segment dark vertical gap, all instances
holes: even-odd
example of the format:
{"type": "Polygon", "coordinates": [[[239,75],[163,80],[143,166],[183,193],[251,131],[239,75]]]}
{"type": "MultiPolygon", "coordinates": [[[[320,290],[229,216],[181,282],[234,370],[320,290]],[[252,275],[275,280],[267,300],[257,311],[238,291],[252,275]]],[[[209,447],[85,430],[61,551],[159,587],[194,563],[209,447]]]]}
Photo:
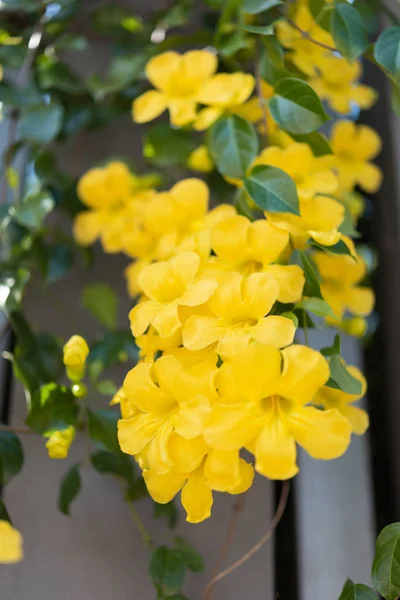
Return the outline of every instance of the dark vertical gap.
{"type": "Polygon", "coordinates": [[[378,266],[374,274],[372,283],[376,296],[376,309],[379,319],[377,331],[364,348],[365,365],[368,384],[368,408],[370,416],[370,429],[372,472],[374,491],[376,526],[378,532],[386,525],[398,519],[400,515],[400,438],[398,431],[400,420],[400,244],[399,212],[400,199],[396,174],[399,168],[393,149],[394,136],[391,124],[391,108],[387,80],[379,69],[368,62],[365,66],[365,83],[380,91],[380,99],[372,109],[361,114],[360,123],[369,125],[378,131],[383,143],[382,151],[376,161],[384,173],[384,182],[378,193],[368,199],[367,211],[360,223],[360,229],[363,236],[362,241],[374,247],[378,254],[378,266]]]}
{"type": "MultiPolygon", "coordinates": [[[[274,540],[275,593],[275,597],[279,600],[299,600],[299,588],[296,534],[295,507],[296,498],[295,487],[292,482],[286,509],[281,521],[276,530],[274,540]]],[[[275,483],[275,504],[278,505],[282,488],[281,482],[275,483]]]]}
{"type": "MultiPolygon", "coordinates": [[[[13,384],[13,374],[12,363],[7,359],[0,357],[1,363],[2,361],[1,370],[2,376],[0,384],[0,422],[8,425],[10,416],[13,384]]],[[[15,342],[15,337],[14,333],[11,329],[6,336],[6,342],[3,346],[2,351],[14,352],[15,342]]]]}

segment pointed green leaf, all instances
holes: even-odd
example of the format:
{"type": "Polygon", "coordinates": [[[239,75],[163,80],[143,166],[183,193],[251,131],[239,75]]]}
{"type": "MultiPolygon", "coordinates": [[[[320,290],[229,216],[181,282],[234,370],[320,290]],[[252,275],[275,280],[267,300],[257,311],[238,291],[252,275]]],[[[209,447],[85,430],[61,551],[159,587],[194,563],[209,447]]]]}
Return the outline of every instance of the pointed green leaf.
{"type": "Polygon", "coordinates": [[[296,304],[296,308],[302,308],[315,314],[318,316],[326,317],[330,317],[334,318],[335,315],[332,309],[328,303],[322,299],[317,297],[313,297],[309,298],[305,298],[300,302],[296,304]]]}
{"type": "Polygon", "coordinates": [[[134,481],[134,473],[133,462],[129,456],[120,452],[118,454],[105,450],[99,450],[91,455],[90,458],[92,465],[96,470],[98,472],[102,474],[110,474],[119,476],[127,480],[132,485],[134,481]]]}
{"type": "Polygon", "coordinates": [[[306,143],[311,149],[313,153],[316,157],[332,154],[332,150],[330,146],[328,141],[325,136],[318,132],[312,132],[312,133],[300,135],[292,135],[293,139],[301,143],[306,143]]]}
{"type": "Polygon", "coordinates": [[[346,2],[335,4],[331,17],[331,32],[336,46],[340,53],[349,61],[353,62],[359,58],[368,48],[368,41],[367,34],[363,20],[357,9],[346,2]]]}
{"type": "Polygon", "coordinates": [[[349,578],[345,584],[341,594],[338,600],[378,600],[377,594],[372,589],[365,585],[361,584],[354,584],[349,578]]]}
{"type": "Polygon", "coordinates": [[[372,581],[374,586],[381,595],[387,600],[397,600],[400,596],[400,523],[396,522],[386,527],[382,530],[377,539],[376,546],[375,555],[372,567],[372,581]]]}
{"type": "Polygon", "coordinates": [[[256,204],[263,210],[273,212],[284,212],[299,215],[299,204],[296,186],[294,182],[288,174],[280,169],[275,167],[263,165],[257,165],[251,172],[249,176],[245,178],[244,183],[245,189],[256,204]]]}
{"type": "Polygon", "coordinates": [[[20,224],[30,229],[37,229],[41,226],[44,219],[53,209],[55,204],[54,200],[50,194],[46,192],[37,192],[39,193],[29,195],[19,204],[14,206],[11,212],[14,219],[20,224]]]}
{"type": "Polygon", "coordinates": [[[11,519],[5,504],[2,498],[0,498],[0,520],[5,521],[7,521],[11,523],[11,519]]]}
{"type": "Polygon", "coordinates": [[[292,77],[286,77],[277,81],[275,87],[275,95],[269,101],[269,106],[272,116],[281,128],[290,133],[295,134],[305,134],[313,132],[329,119],[324,110],[321,102],[315,91],[305,82],[300,79],[292,77]]]}
{"type": "Polygon", "coordinates": [[[176,548],[180,551],[183,561],[186,567],[194,572],[200,572],[204,571],[205,566],[204,561],[202,557],[195,548],[194,548],[180,536],[175,539],[175,544],[176,548]]]}
{"type": "Polygon", "coordinates": [[[39,143],[47,143],[51,141],[56,137],[60,130],[62,125],[64,110],[60,104],[53,102],[53,103],[40,105],[28,108],[23,111],[21,119],[19,123],[18,130],[19,138],[30,142],[39,143]]]}
{"type": "Polygon", "coordinates": [[[50,431],[64,429],[69,426],[77,423],[79,409],[74,396],[69,388],[52,383],[50,383],[41,387],[33,396],[30,410],[26,419],[26,424],[37,433],[44,434],[50,431]]]}
{"type": "Polygon", "coordinates": [[[165,546],[161,546],[154,551],[150,560],[149,570],[151,578],[158,584],[165,593],[171,594],[179,591],[183,583],[185,575],[185,566],[182,560],[181,554],[179,550],[169,548],[165,546]]]}
{"type": "Polygon", "coordinates": [[[303,291],[303,295],[311,297],[315,297],[323,299],[320,287],[318,275],[313,265],[308,258],[303,252],[300,252],[300,256],[304,271],[306,282],[303,291]]]}
{"type": "Polygon", "coordinates": [[[210,130],[208,136],[208,147],[220,173],[226,176],[237,178],[243,178],[256,156],[259,148],[257,135],[253,126],[245,120],[236,116],[222,118],[215,123],[210,130]]]}
{"type": "Polygon", "coordinates": [[[396,82],[400,82],[400,26],[395,26],[384,30],[375,44],[374,53],[375,60],[391,75],[396,82]]]}
{"type": "Polygon", "coordinates": [[[337,354],[330,359],[330,378],[326,384],[327,386],[335,389],[339,389],[346,393],[354,395],[358,395],[362,393],[362,386],[361,381],[352,376],[343,363],[341,359],[337,354]]]}
{"type": "Polygon", "coordinates": [[[110,409],[103,409],[94,411],[89,409],[88,412],[88,430],[91,438],[99,447],[120,454],[120,449],[117,437],[117,428],[118,414],[114,411],[110,409]]]}
{"type": "Polygon", "coordinates": [[[274,26],[272,25],[263,26],[251,25],[245,25],[241,28],[246,32],[253,33],[259,35],[268,36],[273,35],[274,31],[274,26]]]}
{"type": "Polygon", "coordinates": [[[75,464],[66,473],[61,482],[58,499],[58,509],[64,514],[68,516],[70,515],[70,506],[81,490],[81,485],[80,464],[75,464]]]}
{"type": "Polygon", "coordinates": [[[90,311],[95,318],[106,327],[110,329],[115,329],[117,322],[118,300],[114,290],[108,284],[89,284],[84,289],[82,295],[82,303],[85,308],[90,311]]]}
{"type": "Polygon", "coordinates": [[[19,439],[14,433],[6,431],[0,431],[0,484],[6,484],[9,480],[20,472],[22,468],[24,460],[23,448],[19,439]]]}
{"type": "Polygon", "coordinates": [[[244,0],[242,6],[242,10],[247,13],[252,14],[257,14],[279,5],[283,4],[282,0],[244,0]]]}

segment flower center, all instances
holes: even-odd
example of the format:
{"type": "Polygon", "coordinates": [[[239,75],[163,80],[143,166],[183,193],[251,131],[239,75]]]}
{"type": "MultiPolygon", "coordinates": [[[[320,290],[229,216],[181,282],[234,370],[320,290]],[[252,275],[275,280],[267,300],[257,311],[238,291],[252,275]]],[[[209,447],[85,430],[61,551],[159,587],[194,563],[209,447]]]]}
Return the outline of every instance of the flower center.
{"type": "Polygon", "coordinates": [[[261,408],[264,412],[268,412],[272,410],[275,412],[282,411],[286,411],[290,408],[291,402],[285,398],[284,398],[279,395],[273,395],[265,398],[262,398],[260,404],[261,408]]]}

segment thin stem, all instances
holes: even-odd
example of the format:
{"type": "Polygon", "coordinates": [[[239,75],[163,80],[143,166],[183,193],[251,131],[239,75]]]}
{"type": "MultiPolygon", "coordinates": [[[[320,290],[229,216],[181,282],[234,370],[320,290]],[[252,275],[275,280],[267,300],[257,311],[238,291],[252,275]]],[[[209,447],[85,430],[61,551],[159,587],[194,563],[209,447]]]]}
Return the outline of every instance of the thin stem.
{"type": "Polygon", "coordinates": [[[224,542],[218,554],[215,566],[212,573],[211,579],[204,593],[203,600],[211,600],[213,593],[214,586],[216,582],[212,583],[220,571],[223,563],[231,545],[237,525],[240,514],[243,509],[245,501],[245,496],[241,495],[238,500],[233,506],[224,542]]]}
{"type": "Polygon", "coordinates": [[[307,314],[305,309],[303,309],[303,325],[304,337],[304,341],[306,346],[309,346],[308,325],[307,318],[307,314]]]}
{"type": "Polygon", "coordinates": [[[207,599],[207,594],[209,589],[214,586],[217,582],[245,563],[267,543],[273,535],[282,518],[286,507],[290,489],[290,481],[284,481],[278,506],[275,515],[267,532],[262,537],[248,552],[226,569],[211,579],[204,591],[203,600],[207,599]]]}
{"type": "Polygon", "coordinates": [[[141,536],[143,542],[148,549],[152,550],[155,546],[151,536],[145,526],[132,502],[129,502],[128,505],[134,522],[141,536]]]}
{"type": "Polygon", "coordinates": [[[17,427],[0,424],[0,431],[11,432],[11,433],[20,434],[30,434],[39,435],[34,431],[33,431],[28,427],[21,426],[17,426],[17,427]]]}
{"type": "Polygon", "coordinates": [[[285,15],[284,17],[290,26],[299,32],[301,36],[309,41],[314,44],[331,52],[337,52],[336,48],[323,43],[311,37],[308,32],[307,32],[302,29],[291,19],[285,15]]]}

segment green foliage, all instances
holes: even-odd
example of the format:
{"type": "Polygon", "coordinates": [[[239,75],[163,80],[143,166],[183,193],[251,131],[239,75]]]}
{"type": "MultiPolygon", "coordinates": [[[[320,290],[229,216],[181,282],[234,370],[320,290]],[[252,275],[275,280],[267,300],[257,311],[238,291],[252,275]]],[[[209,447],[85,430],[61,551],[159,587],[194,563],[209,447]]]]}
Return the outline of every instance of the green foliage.
{"type": "Polygon", "coordinates": [[[118,414],[114,411],[105,409],[93,411],[89,409],[88,412],[88,431],[91,438],[100,449],[108,450],[117,454],[121,453],[118,442],[117,435],[117,428],[118,414]]]}
{"type": "Polygon", "coordinates": [[[327,302],[320,298],[316,297],[309,298],[305,298],[300,302],[296,303],[296,308],[302,308],[316,315],[324,317],[333,317],[335,316],[330,306],[327,302]]]}
{"type": "Polygon", "coordinates": [[[177,525],[178,519],[178,512],[175,503],[171,501],[165,504],[161,504],[154,502],[153,518],[160,519],[165,518],[170,528],[173,529],[177,525]]]}
{"type": "Polygon", "coordinates": [[[354,584],[349,578],[345,584],[341,594],[338,600],[378,600],[377,594],[370,588],[365,585],[361,584],[354,584]]]}
{"type": "Polygon", "coordinates": [[[272,116],[281,128],[290,133],[295,134],[307,134],[313,132],[329,119],[325,112],[318,96],[314,90],[305,82],[292,76],[277,80],[275,87],[275,95],[269,100],[269,106],[272,116]]]}
{"type": "Polygon", "coordinates": [[[372,567],[372,581],[377,591],[382,595],[385,600],[397,600],[400,595],[400,523],[393,523],[382,530],[377,539],[376,546],[375,555],[372,567]]]}
{"type": "Polygon", "coordinates": [[[243,0],[242,6],[242,10],[247,13],[254,14],[260,13],[264,11],[279,5],[283,4],[282,0],[243,0]]]}
{"type": "Polygon", "coordinates": [[[172,128],[166,124],[158,124],[150,128],[143,141],[143,153],[146,159],[154,165],[163,168],[185,164],[190,154],[196,147],[196,143],[191,135],[184,131],[172,128]]]}
{"type": "Polygon", "coordinates": [[[220,173],[233,178],[243,178],[258,153],[258,138],[254,128],[250,123],[243,119],[236,116],[230,116],[219,119],[211,128],[208,135],[208,146],[210,153],[213,158],[220,173]]]}
{"type": "Polygon", "coordinates": [[[22,202],[12,207],[11,214],[17,223],[31,229],[38,229],[42,225],[44,218],[54,209],[54,200],[50,194],[46,192],[40,192],[28,195],[22,202]]]}
{"type": "Polygon", "coordinates": [[[5,504],[2,498],[0,496],[0,520],[7,521],[11,523],[11,519],[5,504]]]}
{"type": "Polygon", "coordinates": [[[138,359],[138,350],[133,337],[130,331],[125,330],[123,331],[109,331],[104,333],[103,338],[92,345],[89,357],[89,371],[91,374],[96,370],[96,378],[105,369],[113,365],[126,360],[135,363],[138,359]],[[95,367],[94,371],[91,367],[95,367]]]}
{"type": "Polygon", "coordinates": [[[362,385],[360,381],[351,375],[344,365],[342,359],[337,355],[333,355],[329,362],[330,368],[330,377],[326,385],[335,389],[339,389],[348,394],[359,395],[362,393],[362,385]]]}
{"type": "Polygon", "coordinates": [[[132,459],[119,451],[118,453],[107,451],[109,450],[98,450],[90,456],[91,463],[97,472],[104,474],[111,474],[122,478],[127,481],[129,485],[134,485],[134,469],[132,459]]]}
{"type": "Polygon", "coordinates": [[[305,278],[305,285],[303,291],[304,296],[313,297],[323,299],[321,291],[319,282],[319,278],[317,272],[307,256],[304,252],[300,252],[300,257],[304,272],[305,278]]]}
{"type": "Polygon", "coordinates": [[[83,289],[82,296],[82,304],[99,322],[109,329],[115,329],[117,323],[118,299],[112,288],[106,284],[89,284],[83,289]]]}
{"type": "Polygon", "coordinates": [[[166,546],[159,546],[153,553],[150,560],[149,569],[150,576],[154,581],[156,586],[159,587],[164,595],[168,594],[170,595],[179,592],[185,577],[185,565],[182,559],[182,554],[180,550],[173,548],[169,548],[166,546]]]}
{"type": "Polygon", "coordinates": [[[75,398],[71,390],[64,386],[53,383],[48,383],[37,390],[33,397],[29,412],[25,422],[30,428],[38,433],[43,434],[56,430],[61,430],[67,428],[68,426],[77,424],[79,408],[75,398]]]}
{"type": "Polygon", "coordinates": [[[338,2],[335,5],[331,15],[331,32],[337,48],[344,57],[352,63],[356,60],[368,49],[368,41],[367,34],[363,20],[357,9],[346,2],[338,2]]]}
{"type": "Polygon", "coordinates": [[[341,349],[341,339],[339,334],[336,334],[334,340],[333,345],[329,347],[322,348],[320,351],[322,355],[329,357],[337,355],[340,355],[341,349]]]}
{"type": "Polygon", "coordinates": [[[60,511],[67,516],[70,516],[70,508],[72,503],[78,495],[81,489],[82,483],[81,484],[80,464],[78,463],[71,467],[64,476],[61,482],[58,499],[58,507],[60,511]]]}
{"type": "Polygon", "coordinates": [[[252,169],[251,173],[244,181],[245,189],[253,200],[261,209],[271,212],[283,212],[295,214],[299,215],[299,202],[295,183],[287,173],[276,167],[262,165],[258,165],[252,169]]]}
{"type": "Polygon", "coordinates": [[[383,31],[379,37],[374,47],[374,57],[378,64],[382,66],[389,74],[397,84],[400,84],[400,26],[394,26],[396,27],[391,27],[383,31]]]}
{"type": "Polygon", "coordinates": [[[203,572],[205,567],[203,559],[199,553],[189,544],[181,537],[175,537],[175,543],[176,547],[181,553],[181,559],[187,568],[194,572],[203,572]]]}
{"type": "Polygon", "coordinates": [[[24,460],[23,448],[19,439],[14,433],[6,431],[0,431],[0,484],[6,484],[9,480],[20,472],[22,468],[24,460]]]}
{"type": "Polygon", "coordinates": [[[330,146],[328,141],[324,135],[317,131],[308,134],[296,135],[292,134],[292,138],[298,142],[302,143],[306,143],[311,149],[313,153],[316,157],[332,154],[332,150],[330,146]]]}
{"type": "Polygon", "coordinates": [[[18,127],[19,138],[30,143],[41,144],[48,143],[56,138],[61,129],[64,112],[63,106],[54,101],[49,104],[42,104],[24,109],[18,127]]]}

